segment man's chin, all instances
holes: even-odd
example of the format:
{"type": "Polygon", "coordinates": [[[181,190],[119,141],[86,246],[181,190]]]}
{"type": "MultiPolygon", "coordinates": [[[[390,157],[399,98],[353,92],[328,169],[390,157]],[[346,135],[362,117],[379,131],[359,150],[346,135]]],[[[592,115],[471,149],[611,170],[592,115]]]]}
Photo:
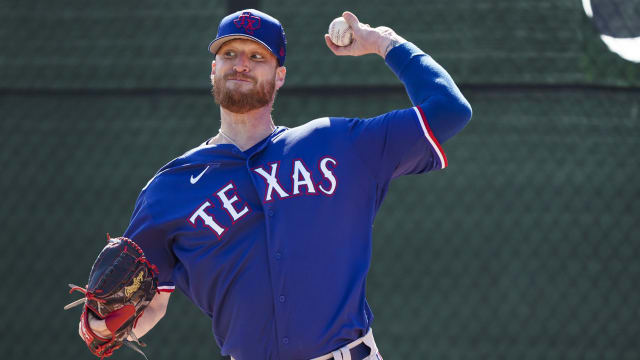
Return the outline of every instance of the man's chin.
{"type": "Polygon", "coordinates": [[[222,108],[236,114],[245,114],[254,110],[262,108],[269,105],[268,103],[256,102],[247,102],[247,96],[236,96],[240,94],[235,93],[233,97],[227,98],[220,104],[222,108]]]}
{"type": "Polygon", "coordinates": [[[228,81],[224,84],[214,84],[213,93],[215,101],[224,109],[233,113],[240,114],[245,114],[251,111],[265,107],[272,103],[274,97],[273,93],[250,83],[246,85],[235,82],[231,85],[228,81]],[[221,85],[222,89],[217,88],[215,85],[221,85]],[[246,86],[250,84],[252,86],[246,86]]]}

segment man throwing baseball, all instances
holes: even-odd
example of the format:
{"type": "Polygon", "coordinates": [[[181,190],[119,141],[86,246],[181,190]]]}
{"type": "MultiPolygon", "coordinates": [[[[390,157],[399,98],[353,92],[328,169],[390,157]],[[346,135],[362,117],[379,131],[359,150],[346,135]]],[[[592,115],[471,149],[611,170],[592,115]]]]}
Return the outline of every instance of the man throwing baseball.
{"type": "MultiPolygon", "coordinates": [[[[425,53],[387,27],[373,28],[360,22],[350,11],[342,15],[354,33],[350,45],[339,47],[325,34],[326,44],[335,55],[379,55],[404,84],[414,107],[397,110],[372,118],[320,118],[293,129],[275,125],[271,115],[276,93],[285,83],[286,42],[283,27],[274,17],[250,8],[224,17],[209,50],[215,56],[211,72],[214,100],[220,105],[221,119],[219,133],[162,167],[140,192],[130,224],[124,235],[137,243],[149,261],[158,267],[158,292],[133,329],[138,338],[145,334],[164,316],[171,292],[177,287],[211,318],[213,333],[222,353],[238,360],[275,359],[382,359],[371,331],[373,316],[365,297],[365,285],[371,257],[372,224],[393,177],[445,168],[448,163],[441,144],[460,131],[471,118],[471,108],[447,72],[425,53]]],[[[91,318],[90,328],[102,337],[110,336],[103,321],[91,318]]]]}

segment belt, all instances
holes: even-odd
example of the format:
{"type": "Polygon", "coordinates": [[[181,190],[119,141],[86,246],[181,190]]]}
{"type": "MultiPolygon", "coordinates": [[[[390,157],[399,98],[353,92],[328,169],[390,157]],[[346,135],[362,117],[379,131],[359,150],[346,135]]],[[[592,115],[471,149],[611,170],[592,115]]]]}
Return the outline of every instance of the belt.
{"type": "Polygon", "coordinates": [[[378,350],[374,340],[371,327],[366,335],[330,353],[310,360],[332,360],[330,359],[339,360],[377,360],[378,350]]]}
{"type": "MultiPolygon", "coordinates": [[[[325,355],[311,359],[312,360],[382,360],[379,354],[379,352],[374,340],[371,328],[370,327],[366,335],[346,345],[339,349],[325,355]]],[[[235,360],[232,356],[230,360],[235,360]]]]}

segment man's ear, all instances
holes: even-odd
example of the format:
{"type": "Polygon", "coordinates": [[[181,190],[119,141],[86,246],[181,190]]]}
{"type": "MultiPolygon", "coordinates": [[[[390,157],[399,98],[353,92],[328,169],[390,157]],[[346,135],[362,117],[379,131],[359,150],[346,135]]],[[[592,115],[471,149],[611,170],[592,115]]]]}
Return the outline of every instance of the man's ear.
{"type": "Polygon", "coordinates": [[[216,64],[214,59],[212,62],[212,68],[210,77],[211,81],[212,85],[214,81],[214,79],[216,64]]]}
{"type": "Polygon", "coordinates": [[[281,66],[276,69],[275,84],[276,82],[276,89],[278,89],[284,85],[286,74],[286,67],[282,66],[281,66]]]}

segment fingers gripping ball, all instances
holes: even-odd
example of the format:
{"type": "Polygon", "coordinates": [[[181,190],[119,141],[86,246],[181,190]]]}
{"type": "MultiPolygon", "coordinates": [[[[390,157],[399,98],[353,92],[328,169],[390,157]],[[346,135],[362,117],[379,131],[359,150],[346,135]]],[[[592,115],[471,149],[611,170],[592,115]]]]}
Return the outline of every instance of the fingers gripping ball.
{"type": "Polygon", "coordinates": [[[85,297],[68,305],[65,309],[84,303],[80,324],[80,334],[92,353],[101,358],[107,357],[124,344],[128,345],[139,351],[133,344],[127,342],[128,337],[132,337],[139,346],[146,346],[136,338],[132,330],[138,320],[157,292],[157,268],[148,262],[140,248],[132,240],[122,237],[109,239],[107,244],[100,253],[92,267],[86,288],[70,285],[72,288],[70,292],[77,291],[84,293],[85,297]],[[112,336],[108,338],[101,337],[94,333],[89,325],[89,317],[94,317],[105,321],[106,325],[112,336]]]}
{"type": "Polygon", "coordinates": [[[353,40],[353,32],[351,28],[348,24],[343,17],[338,17],[331,22],[329,26],[328,33],[332,42],[339,46],[347,46],[351,44],[353,40]]]}

